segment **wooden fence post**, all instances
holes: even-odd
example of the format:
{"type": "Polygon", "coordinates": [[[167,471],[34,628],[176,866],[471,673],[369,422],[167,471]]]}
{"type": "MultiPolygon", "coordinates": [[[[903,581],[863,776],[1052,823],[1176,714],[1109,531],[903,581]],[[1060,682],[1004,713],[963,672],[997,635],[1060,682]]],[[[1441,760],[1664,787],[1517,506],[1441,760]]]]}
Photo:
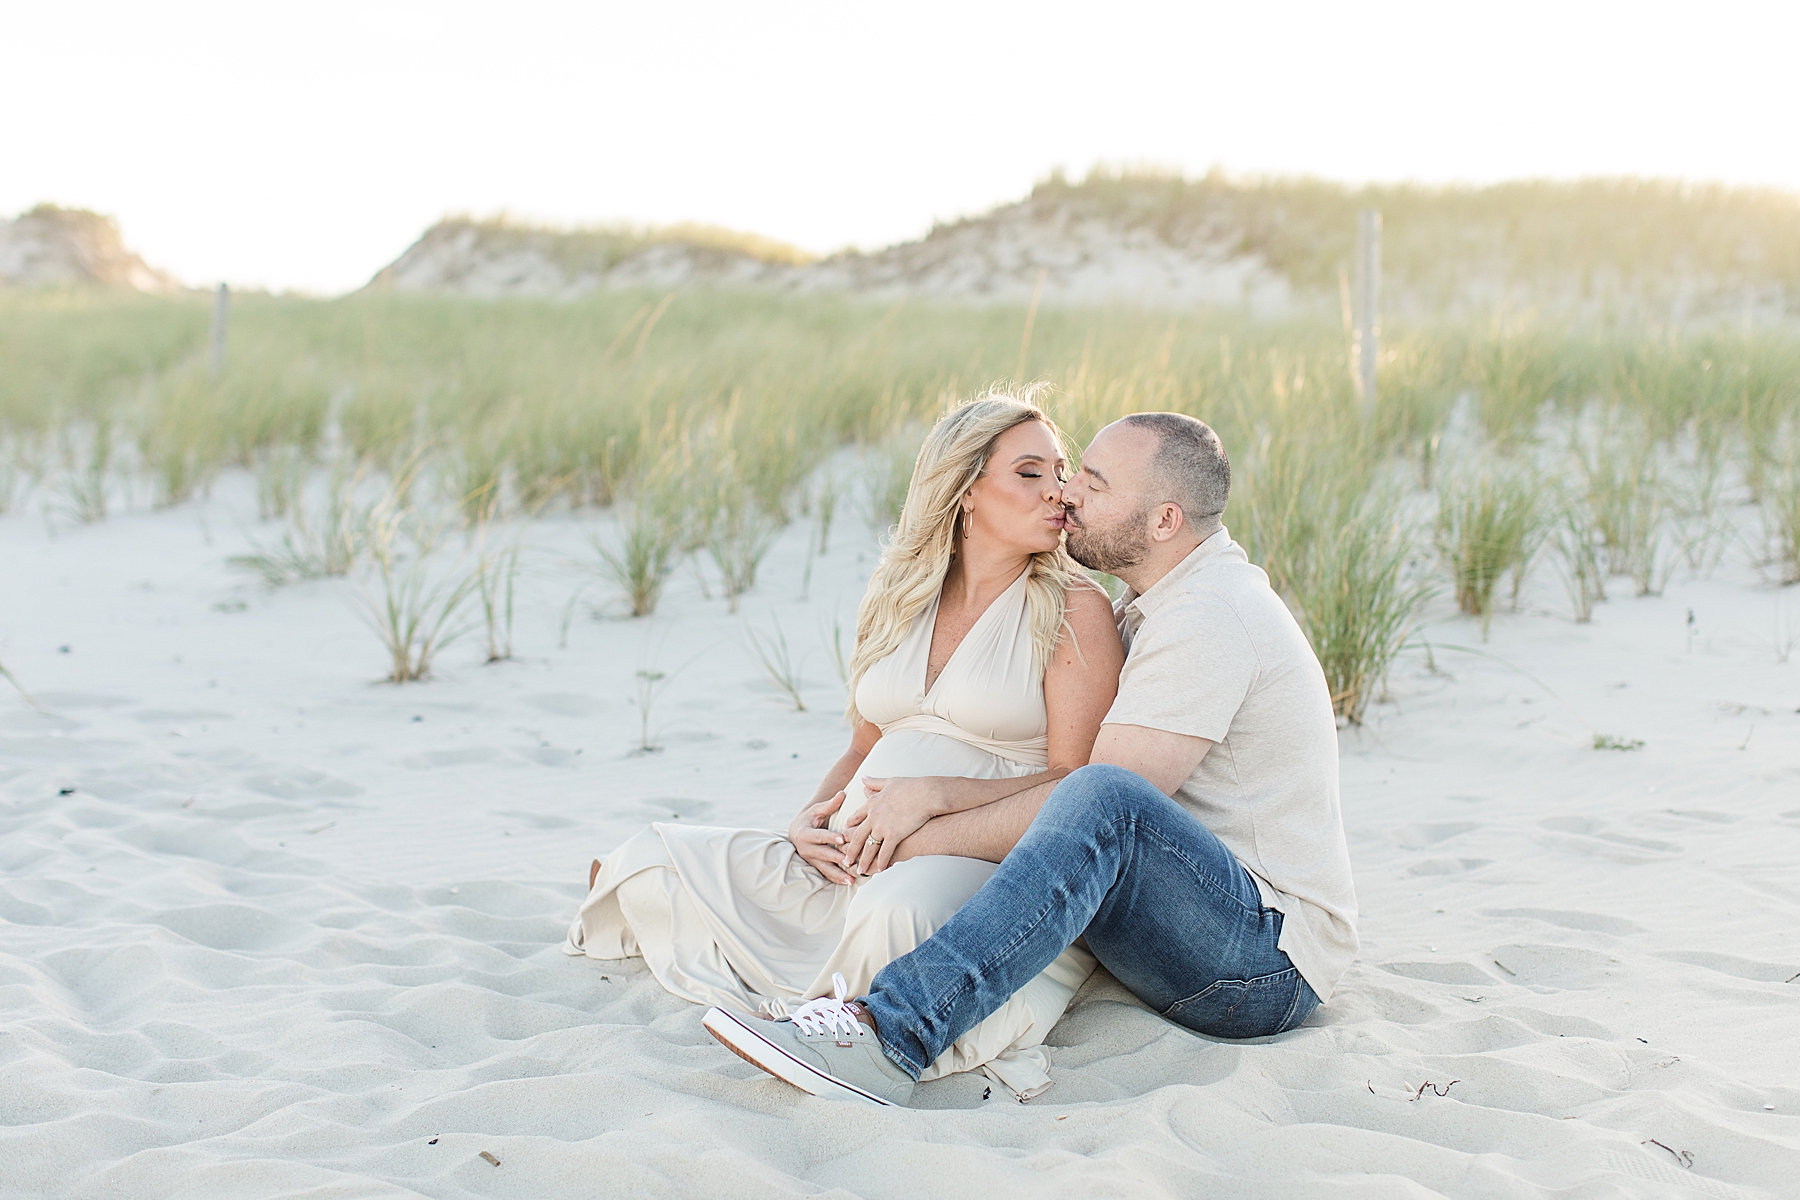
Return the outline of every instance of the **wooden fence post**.
{"type": "Polygon", "coordinates": [[[1357,313],[1356,352],[1359,384],[1365,419],[1373,420],[1377,397],[1377,365],[1379,350],[1380,249],[1382,221],[1379,210],[1366,207],[1358,212],[1357,265],[1357,313]]]}
{"type": "Polygon", "coordinates": [[[216,377],[222,372],[227,336],[227,328],[229,313],[229,290],[227,284],[221,282],[217,290],[212,320],[210,370],[212,376],[216,377]]]}

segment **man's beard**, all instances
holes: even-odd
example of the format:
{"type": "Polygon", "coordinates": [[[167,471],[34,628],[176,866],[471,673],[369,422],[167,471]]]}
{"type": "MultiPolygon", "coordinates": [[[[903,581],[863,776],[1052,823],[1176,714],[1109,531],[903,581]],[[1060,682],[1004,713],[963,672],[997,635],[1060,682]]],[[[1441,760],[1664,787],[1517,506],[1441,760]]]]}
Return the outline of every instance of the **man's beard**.
{"type": "MultiPolygon", "coordinates": [[[[1141,563],[1147,555],[1150,542],[1144,526],[1151,506],[1146,506],[1111,529],[1099,530],[1085,525],[1069,524],[1065,545],[1071,557],[1083,567],[1114,575],[1141,563]]],[[[1079,520],[1071,511],[1071,522],[1079,520]]]]}

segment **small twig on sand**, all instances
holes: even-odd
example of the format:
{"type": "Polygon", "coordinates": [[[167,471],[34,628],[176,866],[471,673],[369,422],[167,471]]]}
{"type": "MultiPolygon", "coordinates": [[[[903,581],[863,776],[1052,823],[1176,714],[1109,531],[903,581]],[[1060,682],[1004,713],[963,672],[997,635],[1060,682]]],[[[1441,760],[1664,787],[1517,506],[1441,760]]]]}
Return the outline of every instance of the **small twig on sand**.
{"type": "Polygon", "coordinates": [[[3,678],[13,686],[28,705],[35,709],[41,708],[36,701],[23,687],[16,678],[4,665],[0,663],[0,678],[3,678]]]}
{"type": "Polygon", "coordinates": [[[1461,1080],[1453,1079],[1441,1087],[1428,1080],[1420,1085],[1410,1101],[1415,1102],[1422,1097],[1425,1090],[1429,1088],[1439,1097],[1446,1096],[1451,1088],[1461,1080]]]}
{"type": "Polygon", "coordinates": [[[1673,1155],[1681,1166],[1685,1169],[1691,1169],[1694,1159],[1692,1152],[1686,1151],[1678,1151],[1655,1139],[1649,1139],[1639,1144],[1648,1145],[1653,1145],[1661,1148],[1673,1155]]]}
{"type": "Polygon", "coordinates": [[[1495,958],[1494,964],[1510,976],[1516,977],[1516,973],[1495,958]]]}
{"type": "Polygon", "coordinates": [[[1783,982],[1787,983],[1792,983],[1800,979],[1800,972],[1798,972],[1783,982]]]}

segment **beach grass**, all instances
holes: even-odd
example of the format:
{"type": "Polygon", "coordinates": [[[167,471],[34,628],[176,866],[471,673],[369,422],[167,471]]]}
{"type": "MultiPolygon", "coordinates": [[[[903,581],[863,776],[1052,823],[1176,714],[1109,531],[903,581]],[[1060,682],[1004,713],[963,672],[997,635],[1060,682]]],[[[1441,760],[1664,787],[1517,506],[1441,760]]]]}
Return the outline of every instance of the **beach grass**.
{"type": "Polygon", "coordinates": [[[1800,422],[1793,422],[1786,427],[1772,448],[1764,474],[1763,495],[1760,507],[1764,547],[1763,563],[1781,584],[1800,584],[1800,422]]]}
{"type": "Polygon", "coordinates": [[[746,641],[765,675],[781,694],[794,712],[805,711],[801,670],[801,661],[790,646],[778,617],[771,614],[772,630],[760,631],[747,623],[745,627],[746,641]]]}
{"type": "Polygon", "coordinates": [[[1529,564],[1530,522],[1481,487],[1496,463],[1537,464],[1546,487],[1570,501],[1539,508],[1579,619],[1589,616],[1613,572],[1654,593],[1679,562],[1703,571],[1733,543],[1729,510],[1740,498],[1761,506],[1762,556],[1781,579],[1800,575],[1791,429],[1800,421],[1800,356],[1781,330],[1497,320],[1391,323],[1383,335],[1383,389],[1369,421],[1351,380],[1348,337],[1335,319],[1253,320],[1241,313],[952,305],[726,291],[597,293],[577,300],[483,300],[374,291],[328,300],[246,294],[234,300],[229,354],[217,375],[207,368],[207,297],[25,291],[0,295],[0,437],[8,497],[37,492],[54,517],[94,522],[127,503],[182,504],[230,468],[254,473],[261,514],[287,526],[240,562],[271,582],[346,574],[369,553],[367,489],[394,492],[399,505],[448,504],[466,525],[616,504],[617,524],[600,562],[634,614],[653,612],[662,581],[686,558],[734,611],[751,591],[777,529],[810,511],[822,553],[845,496],[883,533],[896,521],[924,429],[951,404],[1019,372],[1051,384],[1045,401],[1076,446],[1118,415],[1155,408],[1189,412],[1217,427],[1237,469],[1228,525],[1295,610],[1321,654],[1343,655],[1334,686],[1347,719],[1376,695],[1394,632],[1407,628],[1423,592],[1415,588],[1437,511],[1443,585],[1490,620],[1497,578],[1529,564]],[[1365,570],[1333,548],[1355,544],[1372,555],[1365,570]]]}
{"type": "Polygon", "coordinates": [[[462,616],[466,604],[483,591],[488,571],[486,562],[443,564],[436,553],[441,529],[431,527],[429,518],[389,495],[369,516],[367,538],[373,573],[361,593],[363,617],[386,651],[389,683],[406,683],[426,679],[440,650],[470,632],[473,623],[462,616]]]}
{"type": "Polygon", "coordinates": [[[492,526],[483,526],[477,534],[471,548],[475,563],[473,571],[485,632],[488,664],[513,659],[513,635],[518,579],[525,550],[523,542],[524,526],[509,534],[496,533],[492,526]]]}
{"type": "MultiPolygon", "coordinates": [[[[306,502],[304,477],[295,482],[291,492],[285,490],[280,498],[288,525],[276,539],[252,538],[252,552],[227,559],[231,566],[253,573],[271,587],[307,580],[347,576],[354,568],[369,544],[370,526],[376,505],[359,501],[358,494],[365,482],[366,468],[353,468],[342,459],[336,461],[324,485],[323,503],[315,507],[306,502]]],[[[272,516],[273,500],[263,503],[263,484],[259,478],[259,507],[272,516]]]]}
{"type": "Polygon", "coordinates": [[[1605,547],[1603,537],[1584,498],[1576,496],[1565,498],[1556,515],[1551,540],[1556,553],[1558,569],[1573,609],[1573,619],[1578,623],[1590,622],[1595,604],[1606,599],[1605,547]]]}
{"type": "Polygon", "coordinates": [[[1419,566],[1419,538],[1401,514],[1378,493],[1371,493],[1340,513],[1332,533],[1308,544],[1301,581],[1292,592],[1292,602],[1323,669],[1335,713],[1353,724],[1361,724],[1368,705],[1382,694],[1388,669],[1413,630],[1421,607],[1437,589],[1439,583],[1419,566]]]}
{"type": "Polygon", "coordinates": [[[1491,623],[1499,583],[1510,573],[1513,579],[1512,593],[1516,598],[1542,537],[1543,523],[1539,498],[1541,483],[1532,472],[1519,468],[1487,466],[1457,473],[1440,485],[1434,541],[1450,577],[1459,611],[1480,618],[1484,637],[1491,623]]]}
{"type": "Polygon", "coordinates": [[[625,600],[631,617],[645,617],[654,613],[667,579],[676,566],[683,542],[679,512],[671,512],[652,497],[643,496],[623,508],[612,543],[596,534],[593,539],[602,577],[617,588],[625,600]]]}

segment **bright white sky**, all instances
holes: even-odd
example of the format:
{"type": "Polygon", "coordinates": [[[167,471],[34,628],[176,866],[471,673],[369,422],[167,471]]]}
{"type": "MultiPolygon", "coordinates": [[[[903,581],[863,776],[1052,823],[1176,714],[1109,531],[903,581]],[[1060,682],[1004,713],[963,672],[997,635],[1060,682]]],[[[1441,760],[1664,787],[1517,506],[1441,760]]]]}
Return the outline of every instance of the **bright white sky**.
{"type": "Polygon", "coordinates": [[[1054,165],[1080,174],[1097,161],[1432,181],[1627,173],[1800,186],[1800,3],[1494,0],[1405,3],[1025,2],[771,3],[641,0],[631,3],[184,2],[10,3],[0,24],[0,215],[46,200],[116,215],[131,246],[187,281],[335,292],[357,287],[445,212],[509,212],[558,221],[704,221],[763,233],[819,251],[919,237],[932,223],[1017,198],[1054,165]]]}

